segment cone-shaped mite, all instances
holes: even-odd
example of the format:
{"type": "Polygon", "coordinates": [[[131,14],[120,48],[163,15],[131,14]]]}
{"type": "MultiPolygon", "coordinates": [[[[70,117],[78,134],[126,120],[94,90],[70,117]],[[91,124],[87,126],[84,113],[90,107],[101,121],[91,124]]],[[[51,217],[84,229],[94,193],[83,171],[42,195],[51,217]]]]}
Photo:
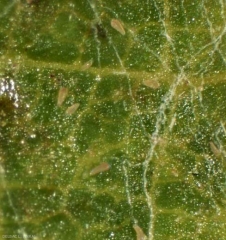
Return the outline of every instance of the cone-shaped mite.
{"type": "Polygon", "coordinates": [[[134,224],[133,227],[136,233],[137,239],[138,240],[147,240],[147,237],[144,233],[142,229],[136,224],[134,224]]]}
{"type": "Polygon", "coordinates": [[[90,60],[83,64],[81,68],[82,71],[84,71],[88,69],[92,66],[93,62],[93,59],[90,59],[90,60]]]}
{"type": "Polygon", "coordinates": [[[113,28],[117,31],[123,35],[125,35],[125,31],[123,26],[121,22],[120,21],[116,19],[112,19],[111,22],[111,24],[112,28],[113,28]]]}
{"type": "Polygon", "coordinates": [[[144,85],[153,89],[158,89],[160,86],[159,82],[155,80],[146,80],[143,82],[143,86],[144,85]]]}
{"type": "Polygon", "coordinates": [[[66,114],[71,115],[78,109],[80,104],[78,103],[76,103],[71,106],[67,108],[66,113],[66,114]]]}
{"type": "Polygon", "coordinates": [[[57,104],[59,106],[61,106],[66,98],[68,94],[68,88],[62,87],[61,86],[58,93],[57,104]]]}
{"type": "Polygon", "coordinates": [[[107,171],[110,169],[110,165],[106,162],[104,162],[102,163],[96,167],[91,170],[90,172],[90,176],[93,176],[102,172],[107,171]]]}
{"type": "Polygon", "coordinates": [[[210,148],[213,154],[217,157],[219,157],[221,154],[220,150],[219,150],[213,142],[208,143],[210,144],[210,148]]]}

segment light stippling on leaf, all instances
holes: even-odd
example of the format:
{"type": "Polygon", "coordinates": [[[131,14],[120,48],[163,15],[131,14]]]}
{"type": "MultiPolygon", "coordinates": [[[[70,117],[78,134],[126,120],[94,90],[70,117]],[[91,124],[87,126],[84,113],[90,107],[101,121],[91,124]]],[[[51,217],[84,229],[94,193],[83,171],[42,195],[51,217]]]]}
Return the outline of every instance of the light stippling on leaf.
{"type": "Polygon", "coordinates": [[[66,113],[66,114],[71,115],[74,113],[75,113],[75,112],[79,107],[80,104],[78,103],[76,103],[71,106],[67,108],[66,113]]]}
{"type": "Polygon", "coordinates": [[[158,89],[160,86],[159,82],[155,80],[145,80],[144,82],[143,80],[143,85],[144,85],[153,89],[158,89]]]}
{"type": "Polygon", "coordinates": [[[117,31],[123,35],[125,35],[125,31],[123,26],[121,22],[120,21],[116,19],[112,19],[111,22],[111,24],[112,28],[113,28],[117,31]]]}
{"type": "Polygon", "coordinates": [[[81,70],[84,71],[88,69],[92,66],[93,62],[93,59],[90,59],[90,60],[86,62],[86,63],[82,65],[81,70]]]}
{"type": "Polygon", "coordinates": [[[61,106],[66,98],[68,94],[68,88],[62,87],[61,86],[58,93],[57,104],[59,106],[61,106]]]}
{"type": "Polygon", "coordinates": [[[102,163],[96,167],[91,170],[90,172],[90,176],[92,176],[108,170],[110,169],[110,165],[106,162],[104,162],[102,163]]]}
{"type": "Polygon", "coordinates": [[[137,239],[138,240],[147,240],[147,237],[144,233],[142,229],[136,224],[134,224],[133,227],[136,233],[137,239]]]}

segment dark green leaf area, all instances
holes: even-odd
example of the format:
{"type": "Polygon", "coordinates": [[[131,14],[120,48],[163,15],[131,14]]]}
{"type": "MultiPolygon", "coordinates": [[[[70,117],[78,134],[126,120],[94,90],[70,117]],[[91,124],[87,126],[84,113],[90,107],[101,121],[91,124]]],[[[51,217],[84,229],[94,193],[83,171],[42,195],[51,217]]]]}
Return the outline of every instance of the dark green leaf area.
{"type": "Polygon", "coordinates": [[[68,42],[60,42],[52,37],[51,35],[42,35],[38,38],[34,40],[36,41],[26,50],[28,56],[33,59],[43,61],[47,61],[63,63],[73,63],[76,59],[78,56],[78,50],[75,44],[72,44],[68,42]]]}
{"type": "MultiPolygon", "coordinates": [[[[60,210],[58,213],[42,220],[39,225],[35,225],[34,230],[29,234],[34,234],[32,235],[37,236],[41,239],[53,239],[53,236],[58,239],[60,240],[69,239],[74,239],[79,238],[80,229],[78,224],[73,223],[70,218],[70,216],[67,212],[63,213],[60,210]]],[[[29,229],[28,232],[30,232],[29,229]]]]}
{"type": "Polygon", "coordinates": [[[218,119],[220,117],[226,119],[226,103],[225,105],[226,99],[226,93],[225,95],[226,89],[226,85],[224,82],[216,84],[212,85],[211,85],[205,88],[202,94],[203,94],[203,102],[205,110],[208,112],[208,115],[214,117],[218,119]]]}
{"type": "MultiPolygon", "coordinates": [[[[130,180],[130,184],[129,189],[130,193],[136,196],[142,196],[142,195],[144,192],[144,180],[143,182],[144,175],[143,173],[144,169],[142,164],[137,165],[130,168],[128,170],[129,175],[131,176],[129,180],[130,180]]],[[[152,176],[153,174],[153,166],[151,166],[147,172],[146,175],[146,176],[149,180],[152,176]]],[[[148,187],[151,187],[151,183],[148,183],[148,187]]],[[[144,207],[144,208],[146,212],[146,207],[144,207]]]]}
{"type": "Polygon", "coordinates": [[[74,217],[83,224],[96,224],[101,223],[109,227],[111,225],[117,224],[121,224],[124,220],[127,215],[128,218],[128,214],[122,206],[122,203],[117,203],[113,197],[105,193],[97,195],[82,189],[76,189],[70,191],[68,200],[67,205],[67,209],[72,215],[74,217]]]}
{"type": "Polygon", "coordinates": [[[111,98],[110,97],[116,100],[118,100],[122,98],[129,98],[128,93],[129,89],[128,80],[126,77],[118,75],[116,78],[114,75],[109,75],[105,77],[98,83],[97,88],[95,92],[95,96],[99,99],[107,98],[111,98]]]}
{"type": "Polygon", "coordinates": [[[191,54],[194,53],[195,53],[200,50],[201,47],[206,44],[210,41],[210,36],[208,33],[204,32],[189,32],[188,30],[184,30],[185,29],[178,31],[178,30],[174,32],[174,39],[175,49],[177,56],[180,60],[180,65],[183,66],[189,63],[188,60],[192,60],[192,58],[191,54]],[[192,45],[192,49],[191,47],[192,45]]]}
{"type": "Polygon", "coordinates": [[[101,127],[100,126],[100,120],[95,115],[88,113],[83,117],[83,118],[80,123],[80,126],[76,137],[78,146],[80,150],[81,153],[85,152],[85,151],[89,146],[90,143],[95,140],[99,138],[100,134],[101,127]]]}
{"type": "Polygon", "coordinates": [[[0,107],[1,111],[0,116],[0,126],[3,127],[7,127],[12,124],[13,115],[14,117],[15,115],[17,110],[14,104],[14,100],[9,97],[8,95],[4,94],[5,95],[0,95],[0,107]]]}
{"type": "Polygon", "coordinates": [[[10,2],[6,0],[1,0],[0,3],[0,17],[1,15],[0,22],[0,29],[2,29],[6,28],[6,29],[11,25],[9,20],[9,16],[13,14],[15,10],[15,4],[13,4],[10,2]]]}
{"type": "Polygon", "coordinates": [[[86,231],[86,232],[83,236],[82,240],[88,240],[92,239],[99,240],[108,240],[113,238],[115,240],[122,240],[120,239],[129,240],[134,239],[135,237],[134,231],[132,227],[132,224],[128,223],[124,223],[123,225],[118,227],[119,226],[112,227],[107,229],[102,227],[102,228],[103,229],[90,232],[92,231],[86,231]]]}
{"type": "Polygon", "coordinates": [[[196,239],[203,240],[205,240],[207,237],[211,239],[218,239],[223,240],[222,236],[222,232],[224,232],[224,224],[222,224],[222,221],[209,221],[202,215],[199,216],[195,215],[190,215],[192,216],[186,218],[186,221],[182,220],[182,216],[178,213],[161,213],[156,216],[156,228],[155,239],[159,240],[164,239],[171,237],[172,239],[181,238],[181,237],[186,240],[189,240],[193,238],[195,232],[196,239]],[[199,228],[199,223],[205,224],[205,228],[203,231],[197,232],[197,228],[199,228]],[[221,225],[221,229],[217,228],[216,225],[218,226],[221,225]]]}
{"type": "Polygon", "coordinates": [[[156,54],[157,57],[161,50],[162,52],[162,46],[164,45],[165,41],[165,39],[163,35],[162,34],[163,28],[162,30],[161,26],[151,25],[152,26],[147,26],[139,31],[138,38],[143,44],[142,48],[143,47],[147,49],[150,54],[154,49],[154,52],[159,52],[157,53],[156,54]]]}
{"type": "Polygon", "coordinates": [[[84,42],[83,47],[85,50],[81,57],[82,63],[84,64],[92,59],[93,61],[92,67],[99,67],[100,62],[99,61],[97,55],[96,56],[97,50],[95,44],[96,44],[95,39],[94,31],[92,27],[90,30],[90,34],[88,36],[89,38],[84,42]]]}
{"type": "Polygon", "coordinates": [[[140,110],[147,111],[152,111],[152,113],[157,113],[157,111],[156,110],[163,101],[165,95],[168,90],[168,86],[163,86],[159,89],[153,89],[149,87],[142,85],[141,85],[136,92],[135,96],[136,103],[140,110]]]}
{"type": "MultiPolygon", "coordinates": [[[[10,221],[8,221],[3,224],[1,225],[4,227],[4,231],[1,232],[5,235],[18,235],[18,233],[20,230],[20,226],[17,222],[13,221],[14,222],[10,221]]],[[[10,212],[9,213],[10,215],[10,212]]]]}
{"type": "Polygon", "coordinates": [[[79,9],[79,13],[84,16],[88,19],[91,20],[95,19],[95,16],[89,1],[81,1],[73,0],[71,4],[72,9],[76,10],[75,11],[79,9]]]}
{"type": "Polygon", "coordinates": [[[181,218],[179,214],[177,214],[161,213],[156,216],[156,230],[155,238],[158,240],[167,238],[171,236],[173,238],[181,237],[181,233],[183,237],[183,239],[190,240],[191,238],[190,234],[195,232],[196,228],[197,228],[195,220],[191,218],[186,219],[186,223],[185,221],[181,222],[180,219],[181,218]]]}
{"type": "Polygon", "coordinates": [[[102,118],[105,118],[112,121],[117,120],[123,119],[127,117],[129,113],[129,112],[126,106],[128,106],[128,104],[125,100],[121,100],[116,102],[111,101],[107,101],[101,102],[97,104],[92,107],[97,115],[98,116],[102,118]]]}
{"type": "Polygon", "coordinates": [[[74,217],[79,218],[80,221],[87,222],[92,222],[93,217],[93,212],[95,213],[94,207],[92,206],[91,199],[93,198],[93,194],[91,194],[91,193],[81,189],[82,190],[74,190],[69,193],[68,198],[67,208],[68,210],[74,217]]]}
{"type": "MultiPolygon", "coordinates": [[[[114,0],[110,0],[112,1],[108,1],[108,6],[109,10],[110,8],[114,10],[114,12],[121,12],[120,17],[120,19],[124,21],[126,23],[134,26],[138,26],[145,23],[148,18],[151,22],[158,22],[160,17],[164,10],[164,6],[163,2],[159,1],[157,5],[153,2],[147,2],[144,0],[138,0],[126,2],[126,1],[116,3],[114,0]],[[138,7],[139,11],[135,11],[138,7]],[[144,7],[140,8],[141,4],[144,7]]],[[[107,10],[103,9],[106,11],[110,14],[112,15],[112,10],[111,12],[107,10]]]]}
{"type": "Polygon", "coordinates": [[[181,1],[179,0],[170,0],[170,9],[169,13],[170,21],[173,25],[184,26],[184,25],[189,23],[190,27],[194,26],[198,26],[200,25],[205,26],[205,23],[206,21],[204,17],[201,12],[201,6],[199,2],[191,2],[189,1],[185,3],[181,4],[181,1]]]}
{"type": "Polygon", "coordinates": [[[176,120],[176,124],[174,125],[173,132],[180,135],[182,137],[186,137],[191,136],[192,132],[194,131],[193,129],[195,126],[197,119],[194,112],[194,107],[192,102],[191,101],[190,97],[185,97],[180,101],[178,103],[176,109],[176,114],[175,112],[176,120]]]}
{"type": "MultiPolygon", "coordinates": [[[[38,121],[44,123],[48,123],[56,120],[58,116],[58,112],[56,110],[56,94],[54,90],[48,91],[47,88],[44,94],[40,96],[39,103],[37,106],[33,120],[33,121],[37,122],[38,121]]],[[[55,128],[54,127],[54,126],[51,127],[55,128]]]]}
{"type": "Polygon", "coordinates": [[[141,55],[140,52],[140,46],[138,46],[136,45],[131,48],[125,63],[126,67],[134,71],[145,71],[152,72],[158,69],[161,65],[160,59],[156,56],[152,54],[151,55],[149,51],[144,51],[141,55]]]}
{"type": "MultiPolygon", "coordinates": [[[[225,61],[221,54],[217,52],[215,52],[212,57],[212,59],[210,67],[208,71],[208,73],[216,72],[221,71],[222,71],[223,68],[224,73],[226,69],[225,65],[225,61]]],[[[225,45],[226,43],[225,39],[222,40],[224,40],[223,44],[225,45]]]]}
{"type": "Polygon", "coordinates": [[[52,27],[54,31],[55,34],[59,39],[68,41],[70,38],[70,41],[75,41],[79,43],[79,39],[80,41],[84,35],[85,26],[81,19],[79,19],[74,15],[69,12],[61,12],[57,17],[52,27]]]}
{"type": "Polygon", "coordinates": [[[94,75],[89,73],[77,72],[75,72],[70,78],[69,83],[71,86],[70,90],[71,94],[73,94],[76,99],[78,99],[77,102],[87,102],[90,97],[92,99],[91,93],[90,92],[95,85],[94,75]],[[76,86],[73,85],[75,84],[76,86]]]}
{"type": "MultiPolygon", "coordinates": [[[[126,159],[129,161],[130,160],[127,155],[118,149],[114,149],[110,151],[109,151],[101,156],[101,158],[102,162],[106,162],[110,165],[110,169],[108,171],[104,172],[101,174],[96,175],[95,178],[97,185],[101,187],[109,187],[109,184],[113,185],[117,188],[113,188],[112,191],[113,193],[113,189],[116,193],[117,192],[119,187],[123,187],[125,179],[124,178],[123,164],[126,159]]],[[[121,192],[124,194],[124,188],[121,192]]]]}
{"type": "Polygon", "coordinates": [[[7,48],[8,38],[7,36],[0,32],[0,56],[4,54],[7,48]]]}
{"type": "Polygon", "coordinates": [[[45,217],[49,215],[55,214],[61,206],[62,201],[62,197],[63,197],[61,192],[57,190],[48,188],[44,188],[40,189],[11,190],[6,194],[4,195],[3,200],[3,209],[5,217],[10,221],[15,221],[17,217],[21,220],[23,219],[27,219],[35,217],[36,218],[45,217]],[[10,197],[11,201],[8,201],[10,197]]]}
{"type": "Polygon", "coordinates": [[[167,209],[175,209],[173,208],[182,209],[186,211],[186,212],[193,213],[201,212],[204,214],[208,214],[213,213],[214,209],[213,200],[209,198],[203,197],[200,192],[183,182],[171,182],[173,183],[159,184],[157,187],[158,195],[156,201],[157,205],[160,207],[167,209]]]}
{"type": "Polygon", "coordinates": [[[172,147],[172,145],[170,145],[167,147],[167,151],[173,162],[174,162],[179,165],[177,166],[183,167],[183,168],[186,172],[190,172],[195,168],[196,164],[196,158],[195,154],[191,151],[186,150],[188,149],[184,149],[181,147],[175,147],[177,146],[172,147]]]}
{"type": "Polygon", "coordinates": [[[138,200],[134,202],[134,206],[133,210],[137,220],[138,220],[140,227],[142,227],[143,230],[146,235],[148,235],[148,229],[149,225],[148,225],[150,218],[150,209],[149,209],[146,201],[142,200],[138,200]]]}
{"type": "MultiPolygon", "coordinates": [[[[89,33],[88,38],[84,43],[84,47],[85,51],[82,55],[82,59],[84,63],[85,62],[91,59],[93,59],[93,65],[91,66],[98,67],[108,67],[112,68],[113,65],[116,69],[119,67],[121,67],[117,54],[115,54],[115,48],[116,50],[115,44],[108,44],[107,37],[104,26],[101,24],[93,24],[95,25],[91,25],[90,34],[89,33]],[[97,37],[99,42],[100,41],[102,42],[98,48],[96,47],[97,41],[97,37]],[[98,57],[97,53],[101,55],[101,58],[98,57]]],[[[117,38],[116,43],[118,42],[117,51],[120,50],[122,53],[121,58],[125,54],[126,46],[125,48],[125,43],[123,44],[122,45],[117,38]]],[[[107,24],[109,27],[109,22],[107,24]]]]}
{"type": "Polygon", "coordinates": [[[105,141],[109,143],[116,143],[122,141],[124,136],[125,136],[126,131],[126,127],[127,127],[126,123],[122,121],[118,122],[108,121],[110,122],[103,123],[101,128],[101,132],[104,137],[105,141]]]}
{"type": "MultiPolygon", "coordinates": [[[[133,136],[133,141],[136,141],[138,137],[142,138],[147,137],[147,134],[151,134],[150,135],[156,130],[156,124],[155,126],[156,120],[156,116],[152,114],[139,114],[141,115],[136,115],[132,117],[131,116],[130,122],[131,132],[131,136],[133,136]],[[138,127],[139,125],[139,129],[138,127]],[[146,128],[143,128],[144,127],[146,128]]],[[[142,142],[139,143],[142,144],[142,142]]]]}
{"type": "Polygon", "coordinates": [[[192,134],[190,137],[190,141],[188,145],[189,148],[193,151],[197,153],[201,153],[205,152],[209,150],[209,145],[212,138],[212,130],[214,127],[215,126],[211,126],[206,120],[207,119],[200,119],[199,123],[197,126],[197,130],[194,131],[195,134],[192,134]]]}

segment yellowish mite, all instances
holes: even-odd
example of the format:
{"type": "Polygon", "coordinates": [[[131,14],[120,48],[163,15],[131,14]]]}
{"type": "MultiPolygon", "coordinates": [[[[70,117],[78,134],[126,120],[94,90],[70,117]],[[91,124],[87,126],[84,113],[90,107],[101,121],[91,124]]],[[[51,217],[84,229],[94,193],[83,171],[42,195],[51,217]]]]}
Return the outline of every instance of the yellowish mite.
{"type": "Polygon", "coordinates": [[[142,229],[136,224],[134,224],[133,227],[136,233],[137,239],[138,240],[147,240],[147,237],[144,233],[142,229]]]}
{"type": "Polygon", "coordinates": [[[66,113],[66,114],[71,115],[78,109],[80,104],[78,103],[76,103],[71,106],[67,108],[66,113]]]}
{"type": "Polygon", "coordinates": [[[102,163],[96,167],[91,170],[90,172],[90,176],[93,176],[102,172],[106,171],[110,169],[110,165],[106,162],[104,162],[102,163]]]}
{"type": "Polygon", "coordinates": [[[125,35],[125,31],[123,26],[121,22],[120,21],[116,19],[112,19],[111,22],[111,24],[112,28],[113,28],[117,31],[123,35],[125,35]]]}
{"type": "Polygon", "coordinates": [[[155,80],[145,80],[144,82],[143,80],[143,85],[144,85],[153,89],[158,89],[160,86],[159,82],[155,80]]]}
{"type": "Polygon", "coordinates": [[[92,66],[93,62],[93,59],[90,59],[90,60],[86,62],[86,63],[82,65],[81,70],[84,71],[88,69],[92,66]]]}
{"type": "Polygon", "coordinates": [[[61,106],[66,98],[68,94],[68,88],[62,87],[61,86],[58,93],[57,104],[59,106],[61,106]]]}
{"type": "Polygon", "coordinates": [[[208,143],[210,144],[210,148],[213,153],[216,157],[219,157],[221,154],[220,150],[217,148],[213,142],[208,143]]]}

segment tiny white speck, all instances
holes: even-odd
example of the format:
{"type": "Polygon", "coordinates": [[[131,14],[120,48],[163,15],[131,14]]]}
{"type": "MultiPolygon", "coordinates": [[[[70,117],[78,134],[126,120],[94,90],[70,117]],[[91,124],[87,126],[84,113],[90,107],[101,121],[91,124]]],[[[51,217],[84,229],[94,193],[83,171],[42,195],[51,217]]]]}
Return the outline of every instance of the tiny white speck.
{"type": "Polygon", "coordinates": [[[101,78],[98,74],[95,79],[96,81],[100,81],[101,79],[101,78]]]}

